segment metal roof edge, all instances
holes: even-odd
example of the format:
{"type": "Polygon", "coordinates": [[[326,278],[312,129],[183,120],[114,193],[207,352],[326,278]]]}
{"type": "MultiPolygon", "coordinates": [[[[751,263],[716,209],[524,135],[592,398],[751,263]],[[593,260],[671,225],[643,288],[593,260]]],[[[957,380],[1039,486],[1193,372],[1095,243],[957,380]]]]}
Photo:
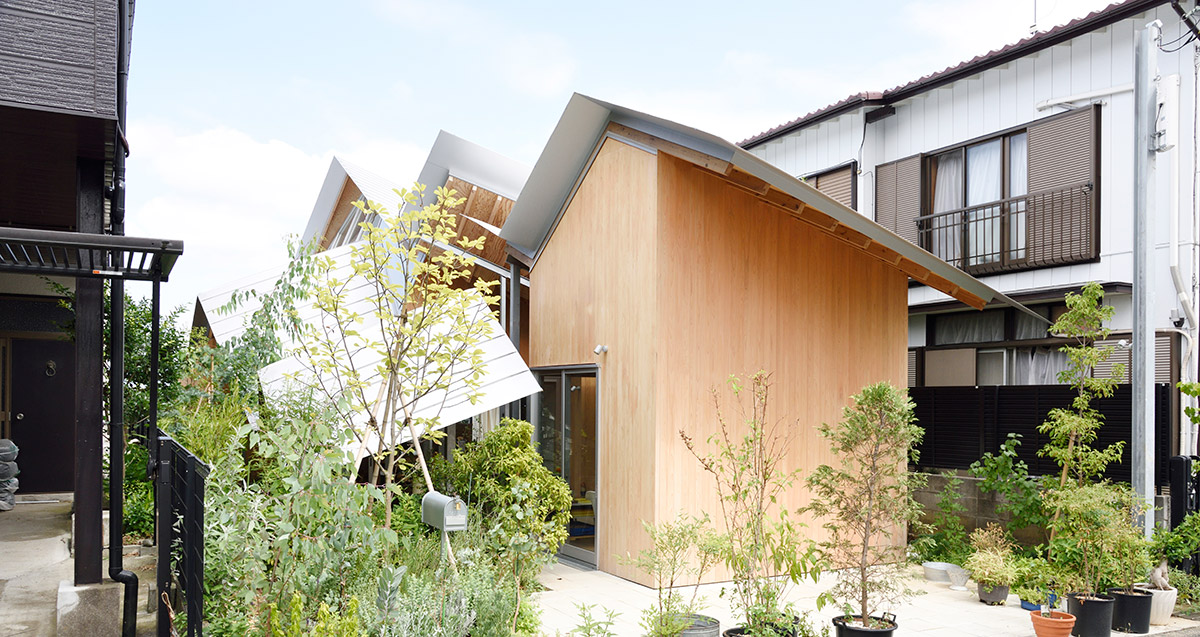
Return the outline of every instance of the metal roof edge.
{"type": "Polygon", "coordinates": [[[747,150],[864,106],[892,104],[993,68],[1110,25],[1170,2],[1172,0],[1128,0],[1122,3],[1116,3],[1087,15],[1057,26],[968,60],[882,92],[879,99],[869,99],[866,93],[855,94],[789,122],[750,137],[737,144],[747,150]]]}

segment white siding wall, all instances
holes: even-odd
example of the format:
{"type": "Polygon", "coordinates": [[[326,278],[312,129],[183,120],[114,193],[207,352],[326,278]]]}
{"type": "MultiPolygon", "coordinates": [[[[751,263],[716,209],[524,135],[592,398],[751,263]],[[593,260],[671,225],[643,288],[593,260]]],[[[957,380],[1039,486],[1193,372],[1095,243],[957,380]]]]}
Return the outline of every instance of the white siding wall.
{"type": "MultiPolygon", "coordinates": [[[[757,147],[752,151],[793,175],[802,175],[860,158],[859,212],[874,219],[874,166],[919,153],[932,151],[1061,112],[1064,106],[1037,111],[1037,102],[1133,83],[1135,30],[1155,18],[1162,20],[1166,42],[1184,33],[1177,17],[1168,7],[1108,27],[897,104],[895,115],[869,125],[859,158],[863,132],[863,113],[861,109],[757,147]]],[[[1003,292],[1078,285],[1092,280],[1130,282],[1132,278],[1133,93],[1128,91],[1095,99],[1102,104],[1100,154],[1101,262],[996,275],[982,279],[1003,292]]],[[[1196,92],[1192,46],[1175,53],[1158,53],[1160,74],[1180,74],[1180,151],[1181,266],[1185,282],[1194,280],[1197,248],[1191,241],[1192,197],[1194,131],[1192,121],[1196,92]]],[[[1152,267],[1156,298],[1153,318],[1158,328],[1170,327],[1168,317],[1176,302],[1168,268],[1169,154],[1159,154],[1154,239],[1157,250],[1152,267]]],[[[923,285],[910,290],[910,305],[949,299],[943,294],[923,285]]],[[[1129,329],[1127,314],[1113,322],[1116,329],[1129,329]]]]}

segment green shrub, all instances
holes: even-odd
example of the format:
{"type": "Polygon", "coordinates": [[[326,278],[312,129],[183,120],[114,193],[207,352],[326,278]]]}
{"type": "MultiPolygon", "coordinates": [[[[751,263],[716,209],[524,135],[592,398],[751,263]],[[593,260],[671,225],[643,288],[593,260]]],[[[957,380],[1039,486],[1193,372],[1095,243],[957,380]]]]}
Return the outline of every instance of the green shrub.
{"type": "Polygon", "coordinates": [[[565,482],[545,468],[531,440],[533,426],[521,420],[505,419],[500,426],[487,433],[480,441],[466,445],[465,450],[455,450],[453,463],[436,463],[437,482],[447,482],[453,491],[468,502],[472,514],[487,522],[497,541],[507,544],[513,557],[519,561],[518,568],[528,567],[527,560],[536,561],[554,554],[560,545],[566,541],[571,501],[570,489],[565,482]]]}
{"type": "Polygon", "coordinates": [[[125,482],[125,489],[123,513],[124,534],[141,538],[152,537],[154,532],[155,513],[153,491],[149,482],[125,482]]]}

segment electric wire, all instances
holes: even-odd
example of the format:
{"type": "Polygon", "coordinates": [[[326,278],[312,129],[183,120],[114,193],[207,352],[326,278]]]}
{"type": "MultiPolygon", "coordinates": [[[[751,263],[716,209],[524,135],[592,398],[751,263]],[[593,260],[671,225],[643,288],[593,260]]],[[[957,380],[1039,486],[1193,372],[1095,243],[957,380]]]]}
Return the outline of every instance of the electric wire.
{"type": "Polygon", "coordinates": [[[1193,43],[1197,39],[1193,34],[1188,34],[1192,36],[1186,41],[1182,44],[1172,49],[1168,49],[1163,47],[1164,46],[1159,46],[1160,51],[1167,53],[1173,53],[1179,51],[1193,43]]]}

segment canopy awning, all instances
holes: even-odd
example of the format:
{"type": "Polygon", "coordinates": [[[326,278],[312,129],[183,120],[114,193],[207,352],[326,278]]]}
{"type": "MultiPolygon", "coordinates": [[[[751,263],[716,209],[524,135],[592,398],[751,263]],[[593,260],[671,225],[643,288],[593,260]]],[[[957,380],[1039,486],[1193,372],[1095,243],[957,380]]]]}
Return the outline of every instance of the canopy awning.
{"type": "Polygon", "coordinates": [[[183,241],[9,227],[0,229],[0,272],[86,278],[116,278],[139,281],[166,281],[177,259],[183,252],[183,241]]]}

